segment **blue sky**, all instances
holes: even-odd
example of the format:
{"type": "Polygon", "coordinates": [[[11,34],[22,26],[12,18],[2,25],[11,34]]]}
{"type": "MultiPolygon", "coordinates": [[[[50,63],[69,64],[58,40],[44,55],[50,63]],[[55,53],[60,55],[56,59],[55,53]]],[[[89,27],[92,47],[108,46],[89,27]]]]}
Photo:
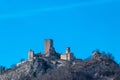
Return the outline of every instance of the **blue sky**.
{"type": "Polygon", "coordinates": [[[0,64],[2,65],[9,66],[13,64],[15,64],[20,61],[21,57],[27,59],[28,51],[29,49],[33,49],[36,53],[39,52],[43,52],[44,45],[43,40],[47,38],[50,38],[54,40],[54,45],[57,52],[64,53],[67,46],[71,46],[71,51],[74,52],[75,56],[83,59],[88,57],[91,56],[91,52],[96,49],[103,51],[112,53],[115,58],[116,62],[120,62],[119,58],[120,54],[120,35],[119,37],[120,31],[120,1],[118,0],[56,0],[43,0],[45,1],[39,0],[19,0],[21,1],[13,0],[0,0],[0,53],[0,64]]]}

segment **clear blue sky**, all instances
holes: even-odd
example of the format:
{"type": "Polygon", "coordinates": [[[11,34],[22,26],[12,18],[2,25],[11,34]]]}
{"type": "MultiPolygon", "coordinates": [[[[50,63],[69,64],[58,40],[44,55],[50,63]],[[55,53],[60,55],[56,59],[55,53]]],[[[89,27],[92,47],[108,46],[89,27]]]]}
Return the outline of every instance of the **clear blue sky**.
{"type": "Polygon", "coordinates": [[[56,49],[57,52],[64,53],[67,46],[70,46],[76,57],[81,58],[83,59],[88,57],[91,56],[91,52],[96,49],[100,49],[100,51],[103,51],[112,53],[115,58],[116,62],[120,62],[119,57],[120,59],[120,1],[118,0],[0,0],[0,64],[2,65],[9,66],[12,64],[16,64],[22,58],[23,58],[27,59],[28,51],[29,49],[33,49],[36,53],[39,52],[43,52],[43,47],[44,45],[43,40],[47,38],[50,38],[54,40],[54,45],[56,49]]]}

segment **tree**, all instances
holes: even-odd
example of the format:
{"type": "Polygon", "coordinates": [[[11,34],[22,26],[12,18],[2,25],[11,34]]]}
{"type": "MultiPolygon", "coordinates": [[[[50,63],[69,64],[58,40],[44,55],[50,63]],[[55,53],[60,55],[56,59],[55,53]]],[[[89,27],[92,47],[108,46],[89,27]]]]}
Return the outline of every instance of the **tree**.
{"type": "Polygon", "coordinates": [[[15,68],[16,66],[16,64],[12,64],[11,67],[11,68],[15,68]]]}
{"type": "Polygon", "coordinates": [[[22,62],[26,60],[23,58],[19,61],[22,62]]]}
{"type": "Polygon", "coordinates": [[[3,73],[6,69],[6,67],[1,65],[0,68],[0,73],[3,73]]]}
{"type": "Polygon", "coordinates": [[[112,53],[108,53],[107,56],[108,58],[114,60],[114,56],[113,58],[112,53]]]}

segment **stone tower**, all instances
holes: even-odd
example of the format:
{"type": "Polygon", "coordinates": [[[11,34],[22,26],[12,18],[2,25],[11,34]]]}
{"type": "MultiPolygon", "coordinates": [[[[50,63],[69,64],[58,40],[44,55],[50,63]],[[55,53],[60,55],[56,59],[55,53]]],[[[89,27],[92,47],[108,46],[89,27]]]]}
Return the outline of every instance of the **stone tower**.
{"type": "Polygon", "coordinates": [[[66,53],[70,53],[70,47],[67,47],[66,49],[66,53]]]}
{"type": "Polygon", "coordinates": [[[51,39],[45,39],[44,42],[44,53],[47,58],[49,56],[55,54],[55,50],[53,46],[53,40],[51,39]]]}
{"type": "Polygon", "coordinates": [[[45,54],[48,53],[51,48],[53,48],[53,40],[51,39],[45,39],[44,42],[44,52],[45,54]]]}
{"type": "Polygon", "coordinates": [[[34,58],[34,51],[30,49],[28,53],[28,60],[30,60],[34,58]]]}
{"type": "Polygon", "coordinates": [[[62,60],[66,60],[70,61],[74,59],[74,57],[73,53],[70,52],[70,47],[67,47],[66,49],[66,53],[61,55],[60,57],[62,60]]]}

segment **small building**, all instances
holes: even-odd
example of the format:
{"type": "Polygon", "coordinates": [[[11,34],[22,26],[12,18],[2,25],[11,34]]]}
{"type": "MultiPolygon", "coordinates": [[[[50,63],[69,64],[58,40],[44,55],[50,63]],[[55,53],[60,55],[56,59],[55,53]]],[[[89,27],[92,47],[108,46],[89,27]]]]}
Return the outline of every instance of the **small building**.
{"type": "Polygon", "coordinates": [[[70,61],[74,59],[74,57],[73,53],[70,52],[70,47],[67,47],[66,49],[66,53],[65,54],[61,54],[60,59],[65,60],[66,60],[70,61]]]}

